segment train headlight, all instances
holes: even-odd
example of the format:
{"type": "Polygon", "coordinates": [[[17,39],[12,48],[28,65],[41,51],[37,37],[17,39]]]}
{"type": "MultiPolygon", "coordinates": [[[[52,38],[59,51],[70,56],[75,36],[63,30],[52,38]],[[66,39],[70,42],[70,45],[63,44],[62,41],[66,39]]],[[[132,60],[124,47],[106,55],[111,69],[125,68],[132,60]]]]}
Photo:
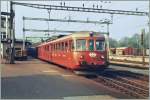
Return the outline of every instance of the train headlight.
{"type": "Polygon", "coordinates": [[[80,59],[84,59],[84,56],[82,55],[81,54],[80,59]]]}
{"type": "Polygon", "coordinates": [[[102,54],[101,58],[104,59],[104,56],[102,54]]]}

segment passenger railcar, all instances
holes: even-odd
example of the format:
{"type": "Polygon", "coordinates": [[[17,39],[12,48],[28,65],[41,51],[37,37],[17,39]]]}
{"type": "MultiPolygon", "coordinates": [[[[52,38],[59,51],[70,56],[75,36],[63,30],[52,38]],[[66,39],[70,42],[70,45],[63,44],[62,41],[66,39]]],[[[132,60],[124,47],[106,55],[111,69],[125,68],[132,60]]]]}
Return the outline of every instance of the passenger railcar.
{"type": "Polygon", "coordinates": [[[49,42],[43,43],[38,46],[37,45],[38,57],[39,58],[43,60],[51,62],[64,66],[69,69],[75,70],[88,69],[103,68],[107,66],[107,52],[105,42],[105,38],[102,34],[94,32],[77,32],[79,33],[74,33],[70,35],[59,38],[55,40],[53,40],[49,42]]]}

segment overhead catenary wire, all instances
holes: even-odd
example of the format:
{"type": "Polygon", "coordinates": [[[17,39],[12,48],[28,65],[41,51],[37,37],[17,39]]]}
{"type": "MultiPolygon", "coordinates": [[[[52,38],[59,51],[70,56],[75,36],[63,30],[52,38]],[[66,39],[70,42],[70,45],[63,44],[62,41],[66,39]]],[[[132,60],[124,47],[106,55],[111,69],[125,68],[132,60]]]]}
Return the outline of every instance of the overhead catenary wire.
{"type": "Polygon", "coordinates": [[[66,5],[63,6],[49,5],[36,4],[22,3],[17,2],[13,2],[13,4],[25,6],[34,8],[43,9],[59,10],[71,11],[86,12],[100,13],[113,14],[129,15],[144,16],[148,16],[148,12],[134,11],[119,10],[115,10],[105,9],[98,9],[93,7],[93,8],[78,7],[64,6],[66,5]]]}

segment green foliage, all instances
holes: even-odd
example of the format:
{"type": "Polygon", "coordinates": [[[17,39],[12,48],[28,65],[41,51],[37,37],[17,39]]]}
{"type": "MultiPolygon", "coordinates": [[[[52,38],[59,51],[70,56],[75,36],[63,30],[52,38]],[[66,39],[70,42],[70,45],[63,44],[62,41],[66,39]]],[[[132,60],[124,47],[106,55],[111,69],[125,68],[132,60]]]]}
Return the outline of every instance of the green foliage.
{"type": "MultiPolygon", "coordinates": [[[[135,34],[131,37],[125,37],[121,39],[118,41],[117,41],[114,39],[110,38],[109,42],[110,44],[110,48],[121,47],[128,47],[141,48],[142,47],[141,44],[141,34],[135,34]]],[[[146,33],[144,36],[144,46],[145,48],[149,48],[149,33],[146,33]]]]}
{"type": "Polygon", "coordinates": [[[118,41],[114,40],[116,39],[110,38],[109,37],[109,42],[110,48],[114,48],[118,46],[118,41]]]}

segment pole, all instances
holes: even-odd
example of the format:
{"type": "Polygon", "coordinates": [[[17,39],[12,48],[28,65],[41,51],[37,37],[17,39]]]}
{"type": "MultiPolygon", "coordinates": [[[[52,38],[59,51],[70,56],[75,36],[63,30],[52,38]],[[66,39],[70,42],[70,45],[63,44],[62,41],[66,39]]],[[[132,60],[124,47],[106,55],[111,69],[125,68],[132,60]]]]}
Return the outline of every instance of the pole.
{"type": "MultiPolygon", "coordinates": [[[[6,15],[6,38],[8,38],[8,15],[6,15]]],[[[8,12],[8,0],[7,2],[7,14],[8,12]]]]}
{"type": "Polygon", "coordinates": [[[10,33],[12,42],[11,45],[10,59],[10,64],[14,64],[15,63],[14,58],[15,55],[13,54],[15,54],[14,49],[14,44],[15,40],[13,28],[14,28],[13,25],[14,14],[12,1],[10,1],[10,33]]]}
{"type": "Polygon", "coordinates": [[[144,40],[145,29],[142,29],[141,39],[142,51],[142,56],[143,68],[145,65],[145,53],[144,40]]]}
{"type": "Polygon", "coordinates": [[[25,23],[24,16],[23,17],[23,52],[25,49],[25,30],[24,32],[25,27],[25,23]]]}
{"type": "Polygon", "coordinates": [[[109,62],[110,49],[109,42],[109,24],[107,24],[107,61],[109,62]]]}
{"type": "Polygon", "coordinates": [[[2,40],[1,35],[2,35],[1,32],[1,0],[0,1],[0,60],[2,64],[2,47],[1,38],[2,40]]]}
{"type": "MultiPolygon", "coordinates": [[[[49,26],[49,21],[47,21],[48,25],[48,38],[50,34],[49,30],[51,30],[49,28],[50,24],[49,26]]],[[[48,10],[48,20],[50,20],[50,14],[51,10],[48,10]]]]}

